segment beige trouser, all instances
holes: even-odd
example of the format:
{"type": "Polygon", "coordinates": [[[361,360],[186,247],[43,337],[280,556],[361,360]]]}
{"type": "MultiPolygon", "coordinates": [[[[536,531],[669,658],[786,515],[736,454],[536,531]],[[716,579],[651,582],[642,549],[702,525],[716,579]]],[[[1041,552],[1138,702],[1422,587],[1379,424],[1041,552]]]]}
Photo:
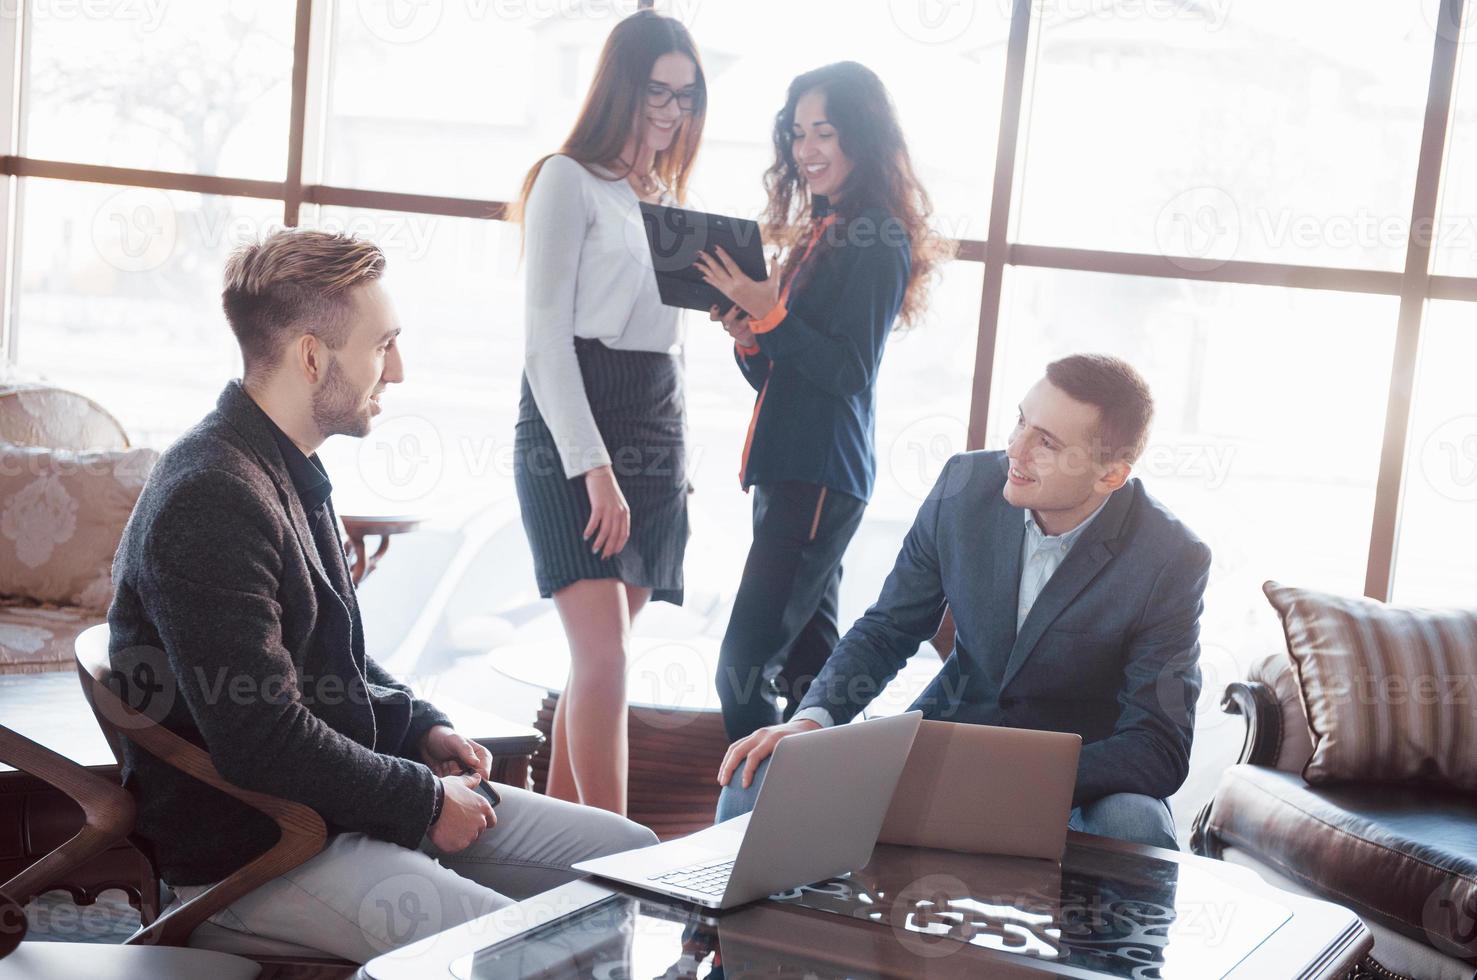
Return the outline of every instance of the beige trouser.
{"type": "MultiPolygon", "coordinates": [[[[356,833],[332,835],[323,851],[295,869],[259,887],[211,918],[213,924],[249,934],[294,943],[360,963],[582,876],[569,868],[574,862],[657,843],[652,831],[614,814],[497,784],[502,803],[497,807],[497,826],[484,832],[469,848],[455,854],[443,855],[426,839],[414,850],[356,833]]],[[[184,902],[209,886],[183,886],[173,889],[184,902]]]]}

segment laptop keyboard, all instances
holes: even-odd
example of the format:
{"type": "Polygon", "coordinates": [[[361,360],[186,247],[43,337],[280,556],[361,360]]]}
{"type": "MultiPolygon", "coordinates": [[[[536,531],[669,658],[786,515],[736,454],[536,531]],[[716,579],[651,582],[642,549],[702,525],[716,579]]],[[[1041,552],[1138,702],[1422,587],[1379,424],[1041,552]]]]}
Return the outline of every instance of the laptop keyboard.
{"type": "Polygon", "coordinates": [[[723,893],[734,865],[734,859],[712,863],[703,863],[682,868],[651,876],[648,880],[716,896],[723,893]]]}

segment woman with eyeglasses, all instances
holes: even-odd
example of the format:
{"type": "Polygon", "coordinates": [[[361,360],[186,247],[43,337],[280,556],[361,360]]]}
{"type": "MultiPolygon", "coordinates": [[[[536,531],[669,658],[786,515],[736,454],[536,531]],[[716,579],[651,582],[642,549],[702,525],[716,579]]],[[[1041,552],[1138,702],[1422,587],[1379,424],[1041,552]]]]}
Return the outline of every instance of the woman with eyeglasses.
{"type": "Polygon", "coordinates": [[[526,269],[526,350],[514,459],[516,488],[540,594],[553,599],[569,644],[572,670],[554,717],[547,795],[625,814],[627,798],[627,727],[625,669],[632,622],[650,599],[683,602],[683,559],[688,533],[684,400],[678,310],[660,303],[638,204],[682,202],[704,125],[705,81],[697,50],[687,30],[676,20],[643,9],[617,24],[602,51],[592,84],[572,131],[558,151],[536,162],[525,179],[520,199],[526,269]]]}
{"type": "Polygon", "coordinates": [[[897,323],[914,323],[923,311],[926,288],[942,254],[929,233],[930,200],[916,177],[892,101],[878,76],[861,64],[843,61],[802,74],[792,82],[774,128],[775,161],[764,176],[768,197],[766,231],[788,247],[765,281],[750,280],[722,250],[698,263],[702,276],[736,304],[727,314],[711,313],[734,339],[737,365],[757,393],[740,468],[741,487],[753,490],[753,539],[721,649],[717,684],[728,736],[733,742],[781,720],[777,698],[785,697],[787,722],[838,641],[837,608],[843,557],[873,488],[875,384],[886,340],[897,323]]]}

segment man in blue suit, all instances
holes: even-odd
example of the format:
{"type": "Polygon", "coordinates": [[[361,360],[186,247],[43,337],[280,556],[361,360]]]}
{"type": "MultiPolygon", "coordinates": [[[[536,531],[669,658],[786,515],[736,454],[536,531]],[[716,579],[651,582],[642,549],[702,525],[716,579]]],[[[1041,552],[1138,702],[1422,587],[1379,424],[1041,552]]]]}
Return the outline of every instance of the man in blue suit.
{"type": "Polygon", "coordinates": [[[1083,741],[1069,825],[1078,830],[1168,848],[1177,846],[1167,799],[1187,776],[1195,703],[1200,688],[1198,626],[1210,564],[1209,549],[1129,475],[1144,448],[1153,407],[1148,387],[1133,367],[1114,357],[1078,354],[1052,363],[1020,403],[1018,421],[1005,452],[970,452],[951,457],[921,508],[878,599],[841,640],[790,722],[758,730],[730,746],[720,771],[719,820],[750,810],[774,745],[791,734],[851,721],[939,627],[946,607],[953,611],[956,643],[937,676],[914,704],[929,719],[1079,733],[1083,741]]]}

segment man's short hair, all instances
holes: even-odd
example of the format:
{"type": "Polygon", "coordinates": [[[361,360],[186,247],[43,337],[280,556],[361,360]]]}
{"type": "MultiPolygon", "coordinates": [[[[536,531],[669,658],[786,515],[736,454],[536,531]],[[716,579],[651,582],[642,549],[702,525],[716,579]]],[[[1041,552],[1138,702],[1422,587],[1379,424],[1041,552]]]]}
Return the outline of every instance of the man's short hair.
{"type": "Polygon", "coordinates": [[[1098,354],[1080,354],[1066,357],[1048,364],[1046,371],[1047,380],[1075,400],[1098,407],[1101,418],[1094,439],[1094,456],[1101,462],[1135,462],[1145,449],[1154,407],[1149,387],[1141,375],[1128,363],[1113,356],[1098,354]]]}
{"type": "Polygon", "coordinates": [[[293,338],[307,333],[319,338],[330,350],[340,349],[349,337],[348,290],[382,276],[386,257],[377,245],[344,234],[284,228],[257,243],[240,247],[230,256],[225,267],[222,303],[226,318],[241,348],[245,374],[270,373],[279,363],[284,347],[293,338]]]}

